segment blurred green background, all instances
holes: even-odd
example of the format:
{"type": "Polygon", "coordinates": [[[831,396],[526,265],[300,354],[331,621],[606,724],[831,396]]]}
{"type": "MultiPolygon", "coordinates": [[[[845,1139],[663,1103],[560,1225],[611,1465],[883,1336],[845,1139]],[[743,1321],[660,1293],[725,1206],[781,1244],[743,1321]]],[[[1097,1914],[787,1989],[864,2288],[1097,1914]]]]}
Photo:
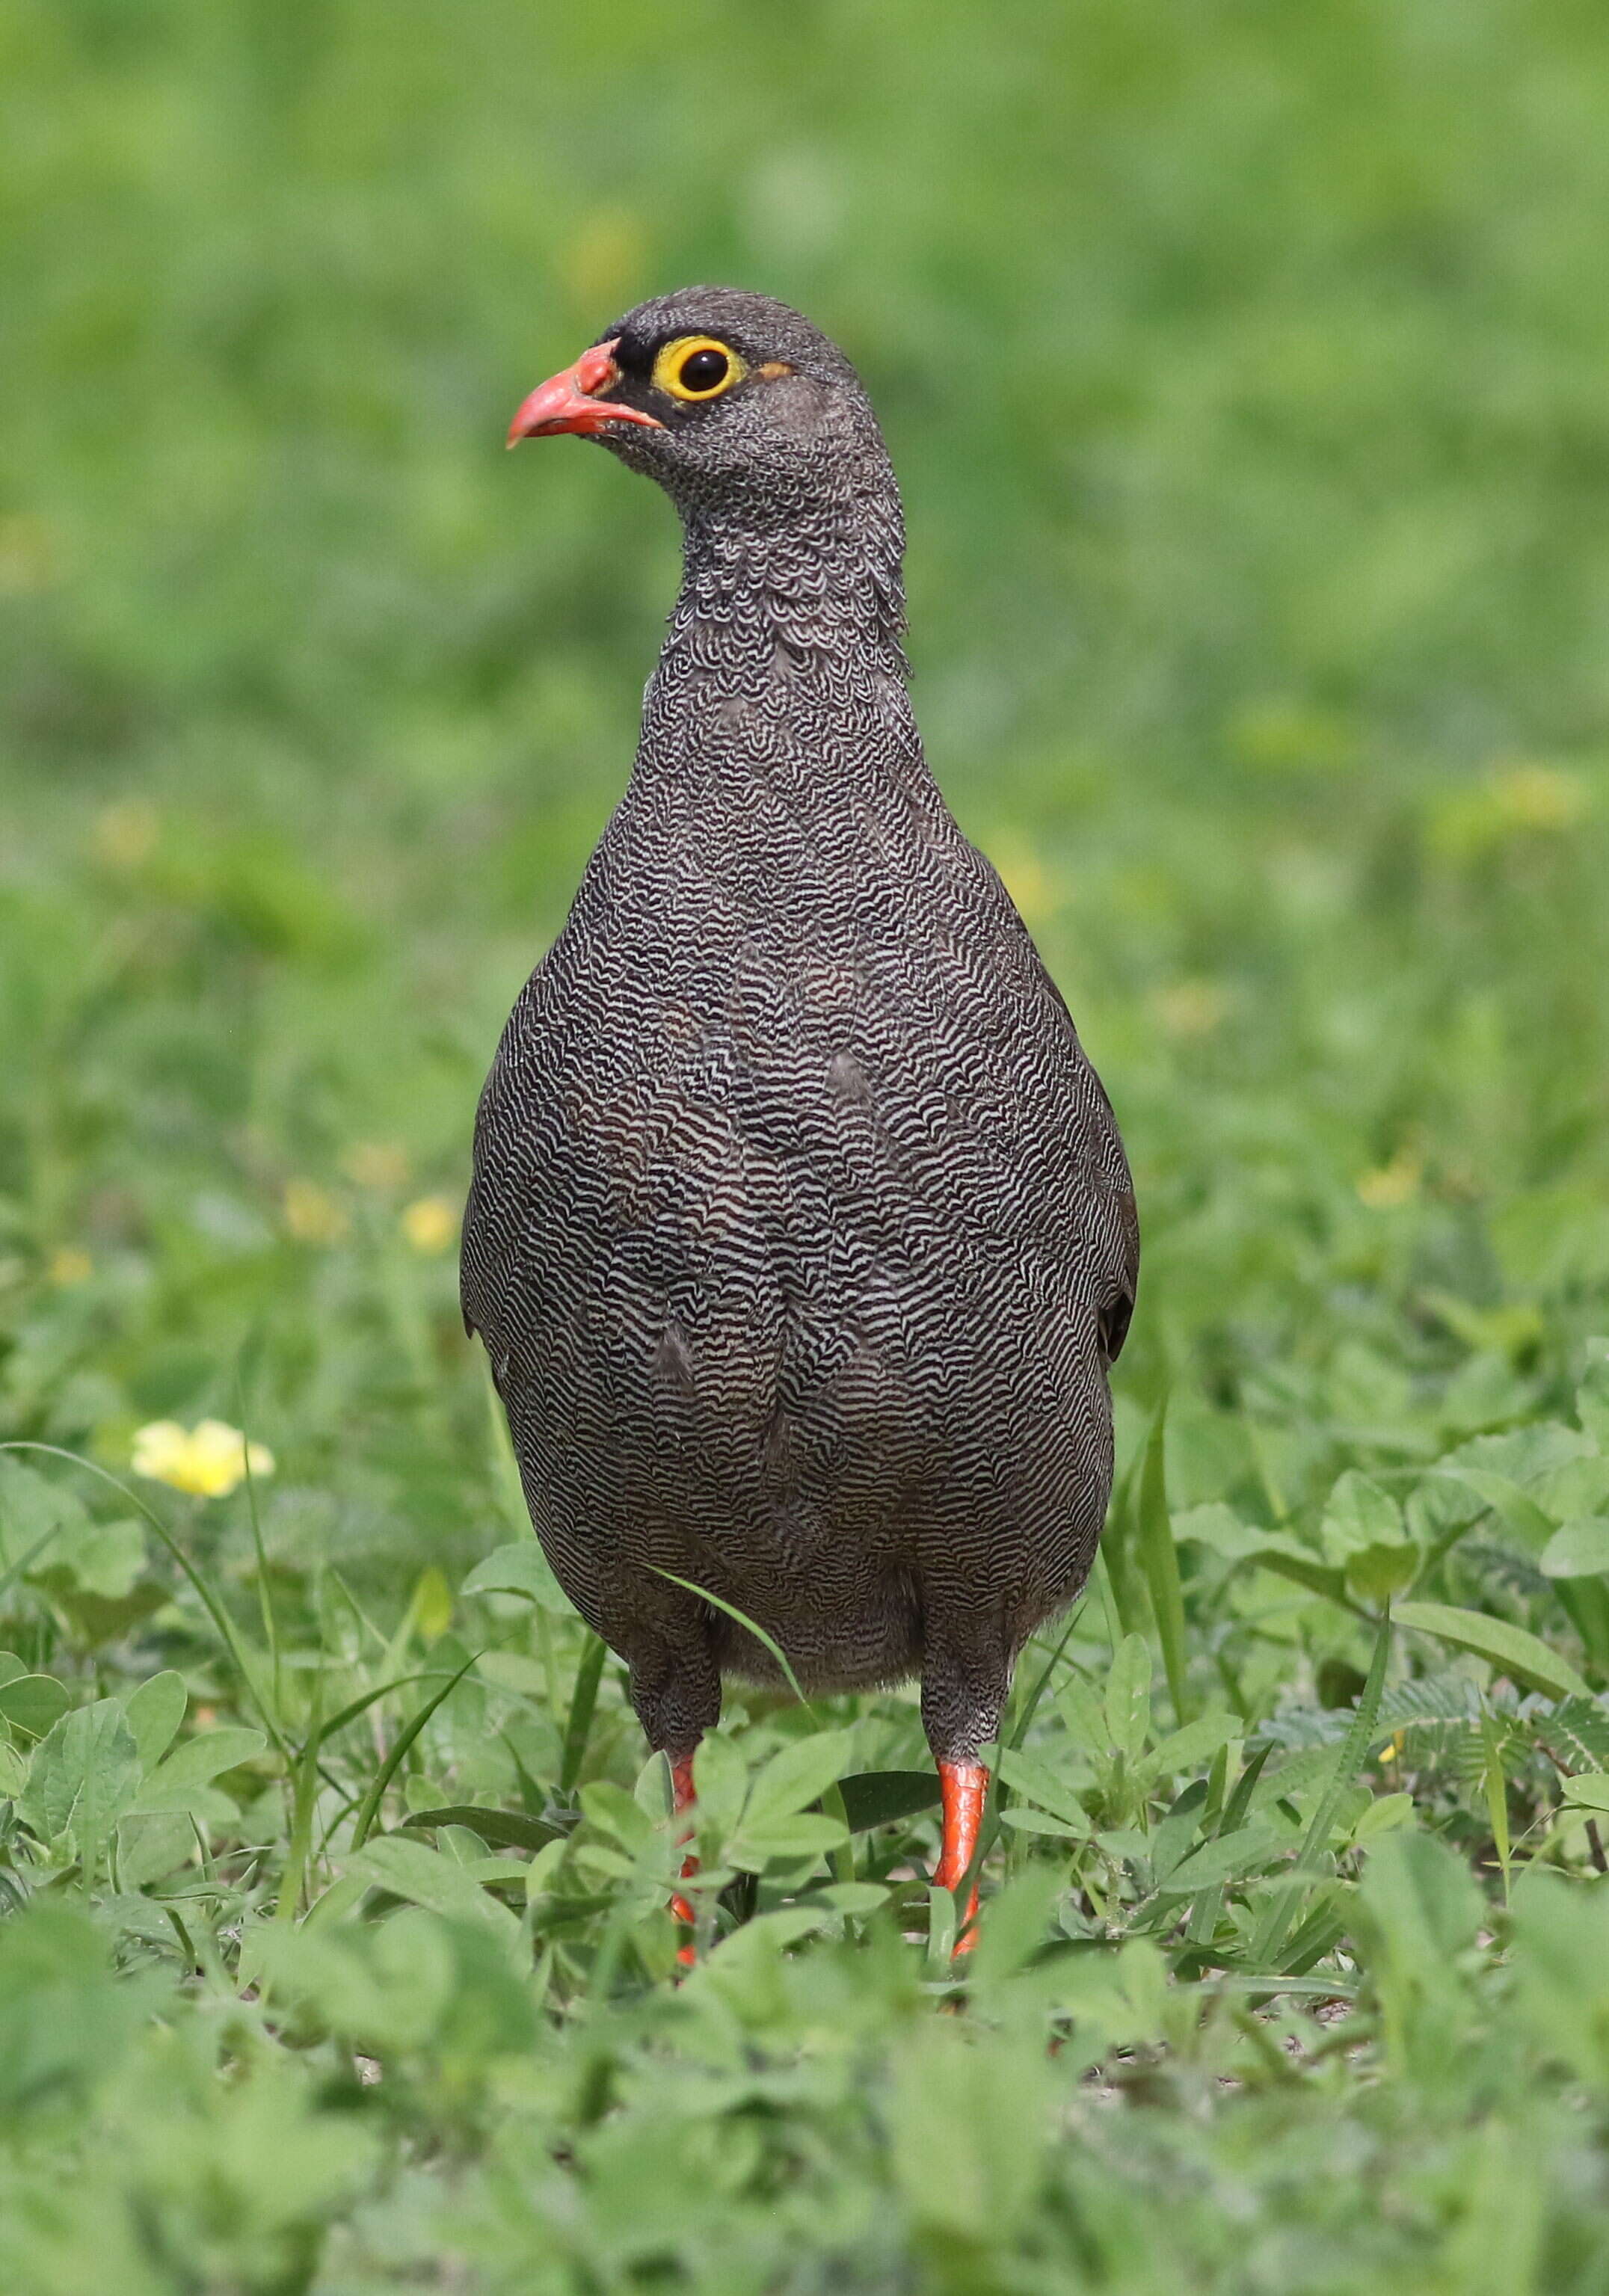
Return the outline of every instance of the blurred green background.
{"type": "Polygon", "coordinates": [[[612,7],[605,21],[540,7],[22,0],[0,31],[4,848],[0,851],[0,1427],[125,1459],[137,1423],[234,1407],[240,1349],[250,1345],[253,1416],[283,1455],[275,1505],[380,1568],[480,1551],[480,1389],[452,1315],[450,1234],[488,1054],[625,777],[678,548],[666,502],[574,442],[504,457],[504,422],[523,391],[641,295],[702,277],[762,287],[811,311],[862,363],[906,484],[915,690],[938,777],[1045,944],[1125,1122],[1146,1224],[1145,1292],[1121,1391],[1126,1431],[1170,1379],[1186,1498],[1250,1481],[1293,1505],[1344,1464],[1347,1431],[1412,1421],[1418,1440],[1502,1423],[1567,1380],[1609,1284],[1606,731],[1609,726],[1609,320],[1597,286],[1609,184],[1609,19],[1591,4],[1367,0],[1132,7],[612,7]]]}
{"type": "Polygon", "coordinates": [[[137,1420],[223,1405],[248,1334],[261,1352],[257,1414],[323,1493],[335,1453],[374,1478],[377,1538],[473,1542],[439,1370],[458,1364],[447,1269],[416,1268],[395,1242],[406,1202],[463,1191],[473,1097],[514,990],[549,939],[630,761],[638,699],[676,578],[674,521],[654,492],[570,442],[506,460],[502,431],[522,392],[642,295],[702,277],[764,288],[809,310],[863,366],[907,496],[915,689],[932,762],[962,823],[1000,863],[1066,990],[1126,1124],[1148,1234],[1129,1396],[1188,1369],[1199,1401],[1273,1385],[1273,1418],[1341,1359],[1360,1390],[1475,1369],[1474,1415],[1502,1407],[1512,1342],[1424,1303],[1512,1308],[1556,1371],[1609,1279],[1605,765],[1609,709],[1609,317],[1599,289],[1609,165],[1609,18],[1585,0],[1123,5],[685,7],[380,6],[372,0],[14,0],[0,30],[0,566],[4,835],[0,855],[1,1424],[119,1454],[137,1420]]]}
{"type": "MultiPolygon", "coordinates": [[[[1556,2076],[1605,2088],[1600,1809],[1607,1808],[1609,1422],[1586,1342],[1609,1328],[1609,23],[1602,0],[1121,0],[546,5],[476,0],[10,0],[0,18],[0,1438],[64,1445],[123,1476],[150,1422],[243,1421],[274,1455],[255,1488],[160,1503],[201,1577],[193,1590],[129,1508],[60,1464],[0,1462],[0,1905],[46,1900],[0,1934],[0,2223],[29,2296],[308,2289],[327,2218],[370,2195],[319,2296],[400,2287],[836,2291],[850,2284],[970,2296],[1031,2288],[1602,2292],[1601,2129],[1556,2076]],[[908,1914],[875,1915],[852,1950],[753,1923],[678,1996],[633,1785],[642,1751],[614,1671],[563,1755],[586,1660],[575,1622],[464,1574],[522,1533],[456,1309],[455,1246],[475,1099],[501,1026],[623,783],[677,560],[668,505],[592,448],[502,449],[513,406],[640,297],[701,279],[758,287],[804,308],[861,366],[905,484],[915,694],[933,767],[963,825],[997,861],[1065,991],[1124,1124],[1146,1234],[1139,1309],[1117,1385],[1123,1466],[1163,1394],[1190,1699],[1233,1710],[1208,1808],[1272,1746],[1269,1808],[1309,1817],[1399,1568],[1456,1607],[1395,1646],[1392,1711],[1449,1727],[1411,1776],[1400,1729],[1336,1820],[1338,1872],[1286,1953],[1297,2004],[1277,2046],[1233,1995],[1281,1881],[1202,1892],[1226,1990],[1163,1981],[1151,1852],[1188,1805],[1130,1705],[1042,1707],[1014,1913],[973,2020],[923,2019],[908,1914]],[[452,1919],[362,1920],[364,1834],[423,1688],[497,1644],[407,1754],[406,1808],[436,1803],[585,1816],[567,1931],[533,1865],[539,1966],[484,1961],[525,1870],[448,1823],[414,1894],[452,1919]],[[89,1715],[130,1812],[133,1721],[176,1695],[191,1785],[120,1823],[110,1897],[51,1797],[94,1777],[89,1715]],[[1011,1978],[1049,1921],[1055,1883],[1068,1972],[1131,1922],[1128,1957],[1055,2076],[1011,1978]],[[1509,1824],[1516,1850],[1578,1881],[1508,1964],[1509,1824]],[[271,1931],[329,2026],[265,2018],[252,1953],[271,1931]],[[1360,2015],[1335,2049],[1299,2009],[1318,1961],[1360,2015]],[[332,1879],[335,1960],[291,1917],[332,1879]],[[712,2071],[772,2052],[719,2120],[712,2071]],[[1122,2120],[1082,2070],[1120,2049],[1122,2120]],[[319,1715],[353,1702],[338,1746],[314,1777],[319,1715]],[[1567,1514],[1582,1577],[1539,1570],[1567,1514]],[[355,2132],[365,2095],[386,2132],[383,2177],[355,2132]],[[454,2264],[468,2191],[480,2264],[454,2264]]],[[[868,1767],[924,1759],[907,1695],[834,1703],[868,1767]]],[[[1097,1687],[1145,1597],[1112,1563],[1071,1652],[1097,1687]]],[[[740,1693],[721,1743],[743,1773],[810,1729],[740,1693]]],[[[932,1856],[920,1814],[876,1878],[932,1856]]]]}

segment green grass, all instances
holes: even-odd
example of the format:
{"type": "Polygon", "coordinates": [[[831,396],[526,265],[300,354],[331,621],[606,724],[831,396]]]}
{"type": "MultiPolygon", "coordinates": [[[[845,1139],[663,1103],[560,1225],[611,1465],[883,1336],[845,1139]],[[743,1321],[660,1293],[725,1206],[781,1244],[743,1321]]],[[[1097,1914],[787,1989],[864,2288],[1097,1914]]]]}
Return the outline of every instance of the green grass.
{"type": "Polygon", "coordinates": [[[356,2296],[413,2287],[508,2296],[988,2296],[1096,2288],[1123,2296],[1604,2296],[1609,2290],[1609,426],[1601,222],[1609,185],[1609,18],[1586,0],[1205,0],[1173,7],[616,5],[604,12],[365,0],[20,0],[0,26],[0,2249],[16,2296],[356,2296]],[[662,1900],[677,1854],[621,1685],[542,1570],[455,1303],[452,1242],[474,1097],[499,1028],[621,783],[676,560],[666,506],[595,453],[500,449],[517,398],[639,295],[701,276],[763,286],[811,309],[864,366],[907,487],[915,692],[933,762],[964,824],[1000,862],[1071,1002],[1125,1124],[1146,1226],[1142,1300],[1118,1383],[1121,1494],[1087,1602],[1023,1660],[960,2014],[911,1695],[791,1705],[740,1691],[702,1760],[705,1965],[678,1988],[662,1900]],[[141,1428],[243,1424],[274,1464],[218,1497],[187,1497],[130,1467],[141,1428]]]}

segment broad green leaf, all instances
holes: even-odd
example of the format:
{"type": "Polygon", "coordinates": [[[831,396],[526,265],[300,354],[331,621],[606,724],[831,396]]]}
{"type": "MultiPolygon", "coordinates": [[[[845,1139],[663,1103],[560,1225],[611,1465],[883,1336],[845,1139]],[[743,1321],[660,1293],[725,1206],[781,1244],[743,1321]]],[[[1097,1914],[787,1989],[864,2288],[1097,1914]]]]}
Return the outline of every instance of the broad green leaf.
{"type": "Polygon", "coordinates": [[[140,1890],[163,1879],[191,1861],[197,1850],[196,1831],[188,1813],[163,1813],[144,1817],[126,1812],[118,1824],[118,1873],[120,1884],[126,1890],[140,1890]]]}
{"type": "Polygon", "coordinates": [[[42,1674],[21,1674],[0,1686],[0,1719],[32,1738],[43,1738],[67,1711],[70,1700],[67,1688],[54,1677],[42,1674]]]}
{"type": "Polygon", "coordinates": [[[546,1670],[538,1659],[524,1652],[491,1650],[480,1652],[476,1660],[474,1671],[495,1688],[540,1702],[546,1696],[549,1681],[546,1670]]]}
{"type": "Polygon", "coordinates": [[[1394,1792],[1373,1798],[1352,1828],[1351,1841],[1355,1846],[1361,1846],[1400,1825],[1411,1822],[1413,1816],[1413,1797],[1406,1792],[1394,1792]]]}
{"type": "Polygon", "coordinates": [[[1402,1511],[1397,1501],[1372,1479],[1360,1472],[1351,1470],[1340,1476],[1325,1507],[1320,1531],[1327,1559],[1344,1567],[1351,1556],[1375,1546],[1395,1547],[1403,1544],[1402,1511]]]}
{"type": "Polygon", "coordinates": [[[634,1798],[612,1780],[591,1781],[580,1790],[579,1801],[587,1824],[610,1836],[636,1856],[648,1851],[657,1833],[656,1823],[634,1798]]]}
{"type": "Polygon", "coordinates": [[[466,1805],[425,1808],[409,1815],[403,1822],[405,1830],[454,1826],[467,1828],[487,1844],[536,1851],[554,1841],[567,1839],[562,1830],[541,1819],[518,1812],[466,1805]]]}
{"type": "MultiPolygon", "coordinates": [[[[1609,1573],[1609,1516],[1594,1516],[1565,1521],[1550,1538],[1539,1558],[1539,1568],[1548,1578],[1567,1578],[1609,1573]]],[[[4,1702],[4,1693],[0,1691],[0,1706],[4,1702]]]]}
{"type": "Polygon", "coordinates": [[[522,1596],[549,1612],[566,1615],[572,1610],[534,1536],[499,1546],[476,1565],[462,1583],[462,1595],[501,1593],[522,1596]]]}
{"type": "Polygon", "coordinates": [[[1069,1841],[1086,1838],[1088,1833],[1088,1824],[1087,1816],[1079,1824],[1054,1816],[1038,1808],[1023,1804],[1011,1804],[1001,1812],[1001,1824],[1015,1831],[1069,1841]]]}
{"type": "Polygon", "coordinates": [[[1573,1775],[1564,1781],[1564,1797],[1567,1802],[1596,1811],[1609,1812],[1609,1773],[1598,1772],[1573,1775]]]}
{"type": "Polygon", "coordinates": [[[1224,1711],[1205,1713],[1155,1743],[1146,1762],[1147,1771],[1160,1777],[1173,1775],[1209,1761],[1244,1726],[1236,1718],[1224,1711]]]}
{"type": "Polygon", "coordinates": [[[841,1777],[853,1750],[853,1733],[848,1730],[818,1731],[785,1746],[768,1761],[751,1783],[743,1824],[745,1836],[759,1824],[804,1810],[841,1777]]]}
{"type": "Polygon", "coordinates": [[[366,1880],[395,1895],[445,1916],[473,1922],[513,1942],[519,1932],[515,1916],[479,1886],[456,1863],[423,1843],[393,1834],[373,1839],[345,1859],[346,1873],[366,1880]]]}
{"type": "MultiPolygon", "coordinates": [[[[940,2251],[956,2243],[965,2256],[983,2256],[999,2237],[999,2227],[1022,2222],[1038,2183],[1055,2120],[1048,2109],[1050,2072],[1042,2054],[970,2046],[971,2036],[950,2030],[954,2021],[940,2019],[913,2027],[899,2051],[884,2109],[891,2175],[902,2215],[940,2251]]],[[[950,2284],[959,2289],[970,2284],[964,2274],[950,2284]]],[[[970,2284],[983,2285],[981,2273],[970,2284]]]]}
{"type": "Polygon", "coordinates": [[[1178,1544],[1194,1543],[1207,1546],[1212,1551],[1232,1560],[1245,1559],[1264,1544],[1269,1535],[1265,1529],[1243,1522],[1227,1505],[1219,1501],[1185,1510],[1172,1517],[1173,1536],[1178,1544]]]}
{"type": "Polygon", "coordinates": [[[101,1523],[85,1513],[77,1521],[65,1523],[29,1576],[53,1591],[71,1587],[111,1599],[130,1595],[145,1565],[146,1537],[143,1524],[132,1518],[101,1523]]]}
{"type": "Polygon", "coordinates": [[[1569,1662],[1530,1631],[1481,1613],[1439,1603],[1410,1602],[1399,1605],[1393,1614],[1397,1625],[1430,1634],[1484,1658],[1515,1679],[1555,1699],[1569,1696],[1592,1697],[1589,1687],[1569,1662]]]}
{"type": "Polygon", "coordinates": [[[139,1775],[138,1749],[118,1702],[106,1698],[62,1716],[34,1752],[21,1807],[27,1823],[46,1842],[70,1836],[86,1869],[93,1868],[110,1828],[132,1803],[139,1775]]]}
{"type": "Polygon", "coordinates": [[[257,1757],[267,1742],[263,1733],[249,1727],[227,1727],[204,1731],[184,1742],[144,1780],[135,1806],[141,1814],[183,1808],[195,1790],[221,1774],[257,1757]]]}
{"type": "Polygon", "coordinates": [[[150,1677],[135,1687],[125,1702],[125,1715],[137,1747],[143,1770],[149,1772],[166,1751],[181,1725],[186,1709],[187,1696],[182,1676],[170,1669],[150,1677]]]}
{"type": "Polygon", "coordinates": [[[1521,1545],[1532,1554],[1541,1551],[1556,1528],[1552,1520],[1530,1495],[1509,1477],[1473,1466],[1444,1467],[1436,1472],[1457,1482],[1481,1498],[1521,1545]]]}
{"type": "Polygon", "coordinates": [[[1078,1795],[1074,1781],[1043,1755],[1004,1749],[1000,1758],[1000,1776],[1014,1795],[1020,1795],[1050,1813],[1080,1835],[1088,1835],[1091,1822],[1078,1795]]]}
{"type": "Polygon", "coordinates": [[[1149,1850],[1153,1876],[1159,1887],[1168,1880],[1190,1848],[1200,1825],[1207,1800],[1207,1782],[1199,1778],[1186,1788],[1153,1830],[1149,1850]]]}
{"type": "Polygon", "coordinates": [[[1402,1541],[1393,1543],[1375,1542],[1349,1553],[1344,1564],[1346,1589],[1359,1601],[1376,1603],[1384,1603],[1411,1586],[1419,1568],[1419,1550],[1413,1542],[1402,1541]]]}
{"type": "Polygon", "coordinates": [[[737,1823],[748,1793],[749,1772],[742,1751],[732,1739],[718,1732],[705,1735],[694,1756],[694,1775],[700,1826],[718,1838],[727,1834],[737,1823]]]}
{"type": "Polygon", "coordinates": [[[1345,1573],[1340,1567],[1327,1566],[1296,1548],[1293,1541],[1263,1546],[1248,1559],[1256,1565],[1287,1578],[1315,1594],[1340,1603],[1345,1597],[1345,1573]]]}
{"type": "Polygon", "coordinates": [[[773,1859],[783,1860],[822,1855],[844,1842],[847,1830],[835,1819],[810,1813],[769,1816],[755,1823],[747,1817],[726,1847],[729,1863],[743,1871],[758,1871],[773,1859]]]}
{"type": "Polygon", "coordinates": [[[1299,1835],[1291,1827],[1261,1820],[1203,1844],[1175,1867],[1159,1892],[1168,1897],[1191,1895],[1202,1889],[1219,1887],[1252,1874],[1297,1847],[1299,1835]]]}
{"type": "Polygon", "coordinates": [[[1104,1714],[1108,1742],[1123,1755],[1131,1767],[1139,1761],[1150,1727],[1150,1687],[1153,1660],[1144,1637],[1132,1633],[1124,1636],[1114,1652],[1105,1690],[1104,1714]]]}
{"type": "Polygon", "coordinates": [[[940,1787],[936,1770],[863,1772],[838,1781],[850,1832],[858,1833],[895,1822],[940,1805],[940,1787]]]}
{"type": "Polygon", "coordinates": [[[1073,1675],[1055,1693],[1055,1703],[1073,1741],[1092,1760],[1097,1760],[1105,1753],[1109,1742],[1104,1704],[1090,1683],[1080,1675],[1073,1675]]]}
{"type": "Polygon", "coordinates": [[[1179,1542],[1196,1541],[1232,1562],[1269,1570],[1326,1598],[1339,1602],[1345,1597],[1344,1571],[1287,1535],[1242,1523],[1227,1507],[1217,1503],[1186,1512],[1174,1520],[1175,1537],[1179,1542]]]}

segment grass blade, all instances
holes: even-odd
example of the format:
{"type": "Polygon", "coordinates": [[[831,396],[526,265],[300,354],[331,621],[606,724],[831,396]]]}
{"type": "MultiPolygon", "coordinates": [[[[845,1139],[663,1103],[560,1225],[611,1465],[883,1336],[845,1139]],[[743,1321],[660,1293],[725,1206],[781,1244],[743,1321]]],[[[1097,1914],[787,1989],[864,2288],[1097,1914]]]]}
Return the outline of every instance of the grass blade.
{"type": "Polygon", "coordinates": [[[426,1723],[482,1654],[473,1652],[402,1730],[372,1784],[358,1812],[350,1849],[361,1848],[370,1831],[390,1779],[426,1723]]]}
{"type": "Polygon", "coordinates": [[[562,1744],[558,1791],[566,1799],[573,1793],[585,1754],[607,1650],[605,1644],[589,1630],[577,1671],[562,1744]]]}
{"type": "Polygon", "coordinates": [[[1156,1414],[1141,1466],[1136,1544],[1155,1615],[1169,1687],[1178,1723],[1181,1727],[1188,1718],[1183,1596],[1166,1493],[1164,1439],[1168,1403],[1165,1396],[1156,1414]]]}
{"type": "MultiPolygon", "coordinates": [[[[1366,1685],[1328,1781],[1319,1799],[1296,1861],[1298,1869],[1309,1870],[1326,1848],[1342,1796],[1348,1783],[1356,1776],[1370,1744],[1378,1711],[1391,1640],[1391,1621],[1389,1602],[1381,1618],[1366,1685]]],[[[1253,1969],[1268,1971],[1277,1957],[1301,1894],[1300,1885],[1287,1884],[1275,1891],[1252,1944],[1250,1958],[1253,1969]]]]}

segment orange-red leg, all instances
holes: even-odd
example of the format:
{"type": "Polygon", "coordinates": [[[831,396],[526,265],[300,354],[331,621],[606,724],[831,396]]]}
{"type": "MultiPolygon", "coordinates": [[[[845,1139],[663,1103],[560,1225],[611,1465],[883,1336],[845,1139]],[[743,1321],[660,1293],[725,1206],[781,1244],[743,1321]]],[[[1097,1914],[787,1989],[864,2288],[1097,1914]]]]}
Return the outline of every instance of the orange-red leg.
{"type": "MultiPolygon", "coordinates": [[[[693,1752],[670,1759],[674,1810],[679,1816],[696,1800],[693,1776],[693,1752]]],[[[695,1927],[697,1918],[690,1903],[681,1892],[673,1893],[669,1907],[677,1921],[690,1930],[695,1927]]],[[[697,1955],[691,1939],[678,1947],[677,1961],[685,1965],[694,1965],[697,1955]]],[[[684,1880],[698,1873],[697,1857],[689,1851],[680,1870],[684,1880]]]]}
{"type": "MultiPolygon", "coordinates": [[[[953,1890],[962,1883],[975,1855],[989,1779],[989,1770],[981,1763],[940,1759],[937,1763],[942,1795],[942,1837],[940,1859],[933,1875],[934,1885],[953,1890]]],[[[954,1950],[956,1956],[971,1950],[977,1943],[978,1890],[975,1878],[954,1950]]]]}

